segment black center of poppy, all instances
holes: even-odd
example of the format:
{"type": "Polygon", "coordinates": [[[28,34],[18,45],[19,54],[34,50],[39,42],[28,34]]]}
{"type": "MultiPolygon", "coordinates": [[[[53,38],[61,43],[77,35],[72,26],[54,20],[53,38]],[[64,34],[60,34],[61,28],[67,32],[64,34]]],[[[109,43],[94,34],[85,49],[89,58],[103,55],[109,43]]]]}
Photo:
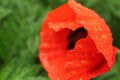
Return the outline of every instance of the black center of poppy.
{"type": "Polygon", "coordinates": [[[82,28],[79,28],[74,31],[70,30],[70,33],[67,38],[68,42],[69,42],[67,46],[67,49],[70,50],[74,48],[77,41],[80,39],[87,37],[88,34],[86,29],[84,27],[80,27],[82,28]]]}

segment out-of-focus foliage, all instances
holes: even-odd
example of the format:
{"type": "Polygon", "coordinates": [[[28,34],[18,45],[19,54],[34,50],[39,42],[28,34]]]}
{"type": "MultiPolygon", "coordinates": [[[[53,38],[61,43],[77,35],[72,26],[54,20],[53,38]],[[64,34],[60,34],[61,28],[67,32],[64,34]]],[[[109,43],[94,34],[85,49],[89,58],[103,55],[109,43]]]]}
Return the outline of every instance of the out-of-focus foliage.
{"type": "MultiPolygon", "coordinates": [[[[38,54],[38,50],[40,42],[40,37],[39,35],[40,29],[42,22],[49,11],[67,2],[67,0],[0,0],[0,80],[49,80],[46,73],[43,69],[39,63],[38,54]]],[[[120,33],[119,35],[120,29],[120,0],[78,0],[76,1],[80,2],[87,7],[92,9],[102,16],[106,21],[110,27],[113,34],[114,40],[114,45],[115,45],[120,48],[120,33]]],[[[117,59],[115,64],[113,68],[110,72],[104,74],[92,80],[120,80],[120,75],[119,77],[120,71],[120,50],[119,53],[117,55],[117,59]]]]}

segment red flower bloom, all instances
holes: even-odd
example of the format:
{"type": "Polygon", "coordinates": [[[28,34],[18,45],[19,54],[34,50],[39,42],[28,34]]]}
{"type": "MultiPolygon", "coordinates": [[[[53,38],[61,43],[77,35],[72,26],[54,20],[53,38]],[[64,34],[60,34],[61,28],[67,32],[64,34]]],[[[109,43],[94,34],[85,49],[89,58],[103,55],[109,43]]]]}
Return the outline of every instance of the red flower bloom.
{"type": "Polygon", "coordinates": [[[97,14],[93,11],[77,3],[73,0],[68,0],[70,1],[66,4],[65,4],[50,12],[47,17],[42,26],[42,29],[40,34],[41,36],[40,56],[40,60],[41,60],[43,66],[48,73],[49,77],[53,80],[88,80],[106,72],[110,70],[114,63],[117,50],[117,48],[112,46],[112,40],[113,42],[112,35],[110,31],[110,30],[103,19],[97,14]]]}

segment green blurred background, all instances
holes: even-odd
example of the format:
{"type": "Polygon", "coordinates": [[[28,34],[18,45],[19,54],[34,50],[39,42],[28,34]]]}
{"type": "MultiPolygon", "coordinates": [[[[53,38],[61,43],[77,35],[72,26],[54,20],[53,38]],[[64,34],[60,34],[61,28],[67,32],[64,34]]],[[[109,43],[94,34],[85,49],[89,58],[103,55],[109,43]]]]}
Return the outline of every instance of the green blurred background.
{"type": "MultiPolygon", "coordinates": [[[[39,62],[38,54],[38,50],[40,42],[40,38],[39,34],[41,26],[42,23],[49,11],[67,2],[67,0],[0,0],[0,80],[49,80],[49,77],[48,79],[47,74],[41,66],[39,62]]],[[[105,19],[111,30],[113,34],[114,40],[113,44],[119,48],[120,48],[120,4],[120,0],[77,0],[78,2],[82,2],[81,3],[89,8],[93,9],[95,11],[105,19]]],[[[117,55],[117,59],[115,64],[111,71],[100,76],[92,80],[120,80],[120,50],[117,55]]]]}

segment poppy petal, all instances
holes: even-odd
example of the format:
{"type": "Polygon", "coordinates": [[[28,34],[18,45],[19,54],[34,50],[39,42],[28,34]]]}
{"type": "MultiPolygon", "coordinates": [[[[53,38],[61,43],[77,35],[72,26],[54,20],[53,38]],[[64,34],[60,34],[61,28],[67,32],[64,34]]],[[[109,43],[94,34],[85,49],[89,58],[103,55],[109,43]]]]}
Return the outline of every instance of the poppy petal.
{"type": "Polygon", "coordinates": [[[48,73],[49,77],[53,80],[88,80],[106,72],[110,70],[113,65],[115,61],[115,56],[117,52],[117,48],[112,46],[112,41],[113,41],[111,32],[104,20],[97,14],[93,11],[85,7],[80,4],[75,2],[75,0],[69,0],[67,4],[65,4],[50,12],[47,17],[43,23],[41,33],[40,32],[41,37],[40,54],[39,56],[43,66],[48,73]]]}

